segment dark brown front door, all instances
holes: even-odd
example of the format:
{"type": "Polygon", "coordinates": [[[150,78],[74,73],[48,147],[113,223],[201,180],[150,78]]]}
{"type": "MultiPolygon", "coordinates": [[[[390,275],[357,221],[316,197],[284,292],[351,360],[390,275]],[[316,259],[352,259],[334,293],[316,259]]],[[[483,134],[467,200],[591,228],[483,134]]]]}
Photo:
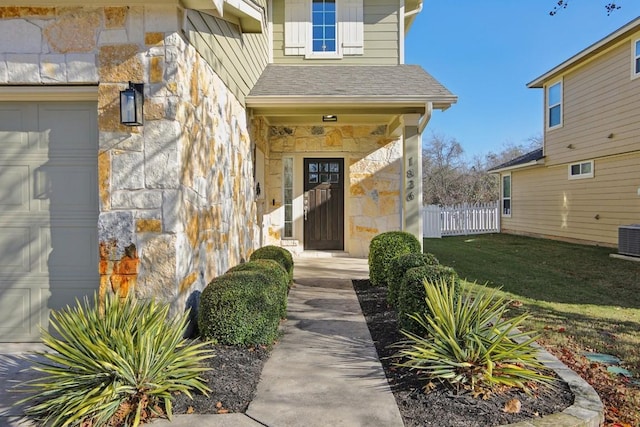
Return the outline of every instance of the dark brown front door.
{"type": "Polygon", "coordinates": [[[304,159],[305,180],[304,191],[305,224],[304,229],[304,248],[320,250],[343,250],[344,246],[344,159],[315,159],[304,159]]]}

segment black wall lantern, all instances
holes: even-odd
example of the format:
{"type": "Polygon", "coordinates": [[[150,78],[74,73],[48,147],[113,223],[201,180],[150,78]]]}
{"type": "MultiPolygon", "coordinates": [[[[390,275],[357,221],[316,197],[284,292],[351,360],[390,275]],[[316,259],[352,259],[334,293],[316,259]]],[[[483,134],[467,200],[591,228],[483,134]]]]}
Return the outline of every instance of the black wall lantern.
{"type": "Polygon", "coordinates": [[[135,83],[129,82],[129,86],[126,90],[120,91],[120,120],[123,125],[132,126],[143,126],[143,120],[144,88],[144,83],[135,83]]]}

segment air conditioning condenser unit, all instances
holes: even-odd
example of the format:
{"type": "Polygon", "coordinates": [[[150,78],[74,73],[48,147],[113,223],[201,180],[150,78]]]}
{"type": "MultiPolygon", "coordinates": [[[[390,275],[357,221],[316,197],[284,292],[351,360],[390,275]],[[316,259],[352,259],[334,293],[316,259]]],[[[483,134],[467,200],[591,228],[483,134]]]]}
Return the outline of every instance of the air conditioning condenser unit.
{"type": "Polygon", "coordinates": [[[618,233],[618,250],[619,254],[640,257],[640,224],[633,224],[631,225],[619,226],[618,233]]]}

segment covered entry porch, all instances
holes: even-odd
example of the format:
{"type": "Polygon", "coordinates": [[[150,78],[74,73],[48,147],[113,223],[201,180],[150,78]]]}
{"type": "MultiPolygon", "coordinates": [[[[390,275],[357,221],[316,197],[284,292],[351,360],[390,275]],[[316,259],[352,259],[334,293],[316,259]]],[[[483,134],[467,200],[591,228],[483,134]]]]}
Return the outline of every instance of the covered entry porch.
{"type": "Polygon", "coordinates": [[[422,202],[421,137],[434,108],[446,109],[457,99],[418,66],[337,66],[325,67],[269,65],[247,99],[247,105],[251,110],[255,160],[258,220],[261,226],[261,243],[285,247],[295,254],[308,250],[340,251],[356,257],[367,257],[370,240],[382,231],[406,230],[422,240],[422,202]]]}

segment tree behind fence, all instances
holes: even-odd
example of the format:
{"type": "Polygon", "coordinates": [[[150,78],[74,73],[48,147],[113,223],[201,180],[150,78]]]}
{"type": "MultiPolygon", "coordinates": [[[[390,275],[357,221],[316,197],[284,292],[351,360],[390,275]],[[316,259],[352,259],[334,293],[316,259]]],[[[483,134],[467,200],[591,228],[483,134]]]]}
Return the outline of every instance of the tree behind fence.
{"type": "Polygon", "coordinates": [[[426,205],[423,209],[424,238],[438,238],[444,236],[478,234],[500,232],[500,214],[498,202],[488,202],[490,203],[470,204],[460,204],[449,206],[426,205]]]}

